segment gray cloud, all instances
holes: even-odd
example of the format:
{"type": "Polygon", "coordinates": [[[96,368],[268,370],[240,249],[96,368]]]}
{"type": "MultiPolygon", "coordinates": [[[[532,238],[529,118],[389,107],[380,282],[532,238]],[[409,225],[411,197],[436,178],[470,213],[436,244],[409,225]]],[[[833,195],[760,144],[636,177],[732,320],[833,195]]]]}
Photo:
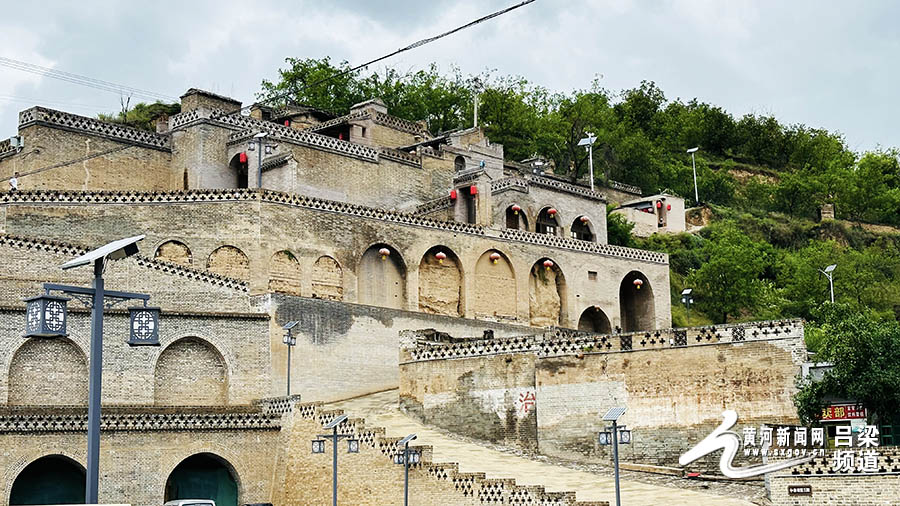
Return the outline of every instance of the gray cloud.
{"type": "MultiPolygon", "coordinates": [[[[900,38],[893,24],[900,14],[900,4],[887,1],[852,5],[835,1],[658,0],[573,2],[539,0],[532,5],[385,62],[404,70],[416,70],[434,61],[444,70],[455,64],[468,74],[496,68],[498,73],[522,75],[536,83],[561,91],[588,87],[594,75],[602,75],[601,85],[615,91],[636,86],[644,79],[656,81],[670,98],[695,98],[723,106],[737,116],[750,112],[774,114],[783,121],[842,131],[853,149],[900,145],[900,128],[895,120],[900,112],[894,85],[900,75],[895,55],[900,54],[900,38]]],[[[161,1],[151,5],[126,2],[34,2],[17,4],[17,16],[5,16],[0,24],[5,40],[0,55],[175,96],[192,87],[202,87],[250,102],[262,78],[274,78],[285,57],[331,57],[338,61],[362,62],[463,23],[515,1],[403,2],[395,2],[185,2],[161,1]]],[[[117,110],[119,96],[6,69],[0,69],[0,138],[15,132],[16,112],[36,102],[82,114],[117,110]]]]}

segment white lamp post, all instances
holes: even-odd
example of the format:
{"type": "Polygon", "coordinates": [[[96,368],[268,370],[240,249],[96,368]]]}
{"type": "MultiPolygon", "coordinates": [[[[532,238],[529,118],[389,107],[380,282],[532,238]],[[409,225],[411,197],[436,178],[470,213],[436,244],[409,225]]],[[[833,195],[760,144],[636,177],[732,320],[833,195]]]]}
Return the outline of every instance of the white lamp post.
{"type": "Polygon", "coordinates": [[[592,146],[596,139],[596,137],[592,132],[588,132],[586,137],[580,140],[578,144],[580,146],[586,146],[589,153],[589,163],[590,185],[591,191],[594,191],[594,178],[593,174],[592,151],[592,146]]]}
{"type": "Polygon", "coordinates": [[[819,272],[821,272],[828,278],[830,287],[830,298],[832,305],[834,302],[833,275],[832,274],[837,264],[833,264],[828,266],[823,270],[819,268],[819,272]]]}
{"type": "Polygon", "coordinates": [[[699,205],[699,199],[697,185],[697,181],[695,159],[695,154],[699,149],[699,147],[695,147],[687,150],[686,152],[691,154],[692,158],[693,175],[695,190],[695,205],[699,205]]]}

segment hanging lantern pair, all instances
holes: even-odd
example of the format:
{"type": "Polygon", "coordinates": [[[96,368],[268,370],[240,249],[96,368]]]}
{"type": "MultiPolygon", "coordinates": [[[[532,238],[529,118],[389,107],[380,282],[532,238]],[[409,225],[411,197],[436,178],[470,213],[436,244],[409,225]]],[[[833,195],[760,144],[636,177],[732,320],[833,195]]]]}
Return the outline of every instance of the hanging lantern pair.
{"type": "Polygon", "coordinates": [[[543,265],[548,272],[553,266],[554,264],[554,262],[548,259],[543,262],[543,265]]]}
{"type": "Polygon", "coordinates": [[[493,252],[489,257],[493,264],[497,264],[501,256],[498,252],[493,252]]]}
{"type": "Polygon", "coordinates": [[[447,256],[444,252],[440,251],[435,254],[435,258],[437,259],[439,264],[443,264],[443,260],[447,258],[447,256]]]}
{"type": "Polygon", "coordinates": [[[640,289],[643,284],[643,280],[639,278],[633,281],[633,284],[637,290],[641,290],[640,289]]]}
{"type": "Polygon", "coordinates": [[[519,211],[521,211],[521,207],[519,205],[515,204],[510,207],[515,215],[518,215],[519,211]]]}
{"type": "Polygon", "coordinates": [[[390,251],[388,248],[384,247],[379,250],[379,254],[381,255],[381,259],[384,260],[390,255],[390,251]]]}

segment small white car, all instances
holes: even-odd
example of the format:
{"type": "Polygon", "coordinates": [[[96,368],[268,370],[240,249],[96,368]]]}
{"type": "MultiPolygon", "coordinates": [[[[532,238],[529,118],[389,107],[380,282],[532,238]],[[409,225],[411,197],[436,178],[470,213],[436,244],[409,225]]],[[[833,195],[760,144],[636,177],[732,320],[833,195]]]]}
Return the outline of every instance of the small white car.
{"type": "Polygon", "coordinates": [[[202,499],[180,499],[166,502],[163,506],[216,506],[214,500],[202,499]]]}

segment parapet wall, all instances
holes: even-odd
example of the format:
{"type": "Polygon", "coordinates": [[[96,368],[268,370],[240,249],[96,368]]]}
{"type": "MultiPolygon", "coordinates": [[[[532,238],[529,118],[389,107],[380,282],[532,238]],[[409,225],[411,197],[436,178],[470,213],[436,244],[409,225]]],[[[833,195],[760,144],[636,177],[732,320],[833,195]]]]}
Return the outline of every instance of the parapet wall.
{"type": "MultiPolygon", "coordinates": [[[[741,424],[798,423],[791,397],[796,390],[794,382],[806,357],[801,320],[778,321],[682,329],[673,329],[617,335],[598,335],[555,329],[541,335],[435,344],[423,340],[401,351],[401,404],[411,413],[425,421],[468,436],[511,444],[548,455],[590,462],[607,460],[607,449],[596,445],[596,434],[604,427],[600,417],[609,407],[626,406],[627,412],[619,422],[633,429],[634,443],[622,450],[623,459],[651,464],[676,466],[678,457],[720,424],[723,409],[736,409],[741,424]]],[[[718,464],[703,461],[697,467],[718,464]]]]}

